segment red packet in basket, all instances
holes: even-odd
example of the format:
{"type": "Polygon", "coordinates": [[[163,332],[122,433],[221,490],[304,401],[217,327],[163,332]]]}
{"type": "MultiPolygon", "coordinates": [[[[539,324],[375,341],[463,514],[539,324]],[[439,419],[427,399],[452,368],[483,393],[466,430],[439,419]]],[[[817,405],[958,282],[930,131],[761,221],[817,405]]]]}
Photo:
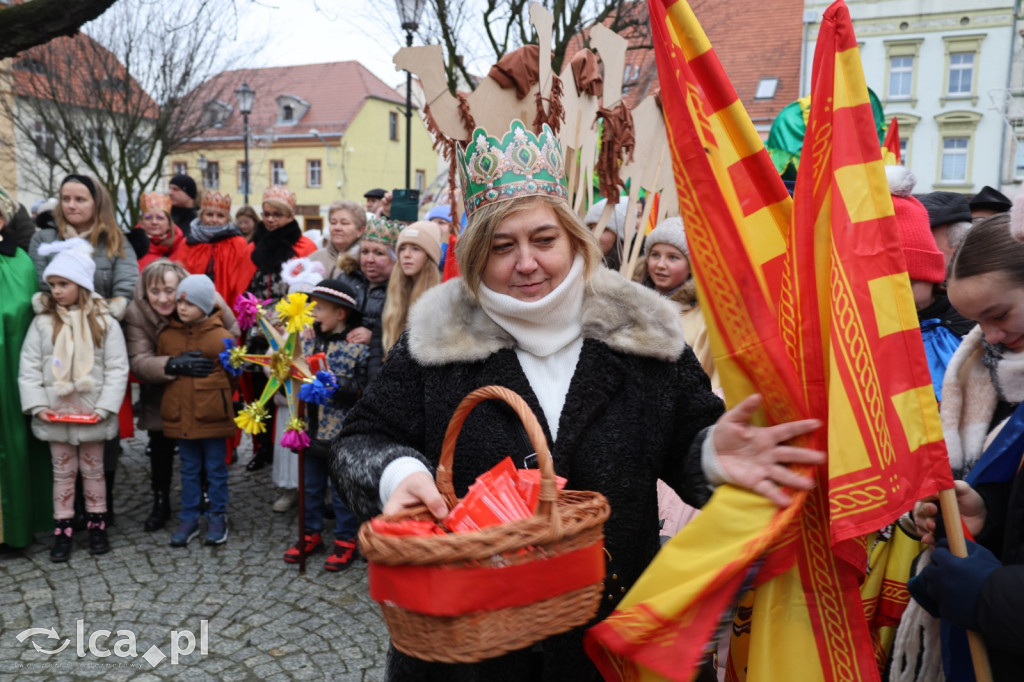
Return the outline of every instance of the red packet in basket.
{"type": "Polygon", "coordinates": [[[417,536],[446,535],[445,531],[432,521],[424,521],[412,519],[397,521],[388,521],[375,517],[370,522],[374,532],[395,536],[417,536]]]}
{"type": "Polygon", "coordinates": [[[101,421],[100,417],[94,413],[85,414],[73,413],[65,413],[56,413],[51,416],[51,421],[54,422],[78,424],[95,424],[101,421]]]}
{"type": "MultiPolygon", "coordinates": [[[[532,510],[536,508],[539,496],[541,474],[540,470],[534,469],[522,469],[516,471],[516,481],[518,492],[524,500],[528,508],[532,510]]],[[[557,489],[560,491],[564,489],[567,482],[565,478],[558,476],[555,477],[557,489]]]]}
{"type": "Polygon", "coordinates": [[[497,465],[477,478],[463,499],[453,508],[444,522],[446,527],[455,532],[463,532],[500,524],[505,524],[515,520],[529,517],[532,513],[520,496],[516,488],[514,476],[515,470],[510,458],[506,458],[497,465]]]}

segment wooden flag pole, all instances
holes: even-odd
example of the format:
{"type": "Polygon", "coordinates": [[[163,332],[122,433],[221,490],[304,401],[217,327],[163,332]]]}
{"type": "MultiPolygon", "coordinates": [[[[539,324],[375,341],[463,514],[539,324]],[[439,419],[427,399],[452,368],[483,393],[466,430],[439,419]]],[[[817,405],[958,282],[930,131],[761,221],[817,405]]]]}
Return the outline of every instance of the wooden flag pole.
{"type": "MultiPolygon", "coordinates": [[[[951,553],[955,556],[963,558],[967,557],[967,548],[960,514],[956,498],[955,490],[951,488],[940,491],[938,495],[944,525],[951,553]]],[[[977,682],[992,682],[993,678],[985,644],[981,634],[968,629],[967,636],[977,682]]]]}
{"type": "MultiPolygon", "coordinates": [[[[305,574],[306,562],[305,519],[305,488],[304,484],[305,454],[305,448],[301,448],[296,453],[298,460],[298,496],[297,500],[298,510],[299,542],[299,571],[300,575],[305,574]]],[[[298,418],[303,421],[305,417],[305,403],[298,399],[296,394],[296,399],[298,402],[298,418]]]]}

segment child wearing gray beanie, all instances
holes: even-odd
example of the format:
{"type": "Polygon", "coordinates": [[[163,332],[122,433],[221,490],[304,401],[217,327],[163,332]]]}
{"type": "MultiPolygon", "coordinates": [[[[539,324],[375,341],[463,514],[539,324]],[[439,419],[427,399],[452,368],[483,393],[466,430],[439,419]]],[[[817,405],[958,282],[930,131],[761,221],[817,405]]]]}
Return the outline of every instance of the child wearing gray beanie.
{"type": "Polygon", "coordinates": [[[212,281],[208,276],[193,274],[180,281],[177,291],[177,300],[184,300],[198,307],[208,317],[211,313],[214,306],[216,291],[212,281]]]}

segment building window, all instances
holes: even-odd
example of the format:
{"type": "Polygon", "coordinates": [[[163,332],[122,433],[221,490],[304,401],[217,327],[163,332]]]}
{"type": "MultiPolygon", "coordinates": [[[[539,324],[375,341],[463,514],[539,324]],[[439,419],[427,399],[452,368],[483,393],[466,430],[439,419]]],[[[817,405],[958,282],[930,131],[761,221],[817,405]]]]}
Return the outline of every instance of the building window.
{"type": "Polygon", "coordinates": [[[272,160],[270,163],[270,167],[271,185],[283,185],[287,183],[287,174],[284,168],[284,160],[272,160]]]}
{"type": "Polygon", "coordinates": [[[398,112],[389,112],[389,139],[393,141],[398,141],[398,112]]]}
{"type": "Polygon", "coordinates": [[[760,79],[756,90],[755,99],[772,99],[775,97],[779,79],[774,77],[760,79]]]}
{"type": "Polygon", "coordinates": [[[946,92],[950,95],[970,95],[972,91],[973,74],[975,53],[969,52],[950,53],[948,88],[946,92]]]}
{"type": "Polygon", "coordinates": [[[207,161],[206,168],[203,174],[203,184],[206,189],[215,190],[219,190],[219,162],[215,161],[207,161]]]}
{"type": "Polygon", "coordinates": [[[188,171],[188,167],[186,162],[180,161],[176,161],[172,163],[172,175],[187,175],[188,171]]]}
{"type": "Polygon", "coordinates": [[[967,178],[969,137],[950,137],[943,139],[940,176],[940,181],[949,183],[966,182],[967,178]]]}
{"type": "Polygon", "coordinates": [[[290,122],[294,120],[294,108],[290,105],[284,105],[282,108],[282,121],[290,122]]]}
{"type": "Polygon", "coordinates": [[[889,86],[888,95],[890,99],[910,99],[912,95],[914,56],[895,56],[890,58],[889,65],[889,86]]]}
{"type": "Polygon", "coordinates": [[[55,155],[55,138],[51,129],[42,121],[36,121],[34,125],[34,131],[33,140],[37,157],[46,157],[53,158],[55,155]]]}
{"type": "Polygon", "coordinates": [[[238,193],[243,194],[249,194],[251,193],[246,172],[247,168],[244,161],[239,161],[237,164],[237,177],[238,193]]]}
{"type": "Polygon", "coordinates": [[[426,183],[426,175],[425,171],[420,169],[416,169],[414,173],[414,188],[421,192],[424,190],[426,183]]]}
{"type": "Polygon", "coordinates": [[[905,167],[909,167],[909,138],[905,137],[901,137],[899,140],[900,154],[901,162],[905,167]]]}
{"type": "Polygon", "coordinates": [[[923,38],[918,39],[886,41],[886,71],[885,95],[886,101],[894,100],[908,103],[912,107],[916,105],[915,95],[916,89],[916,67],[923,38]]]}
{"type": "Polygon", "coordinates": [[[321,160],[307,160],[307,186],[313,188],[322,187],[322,167],[321,160]]]}

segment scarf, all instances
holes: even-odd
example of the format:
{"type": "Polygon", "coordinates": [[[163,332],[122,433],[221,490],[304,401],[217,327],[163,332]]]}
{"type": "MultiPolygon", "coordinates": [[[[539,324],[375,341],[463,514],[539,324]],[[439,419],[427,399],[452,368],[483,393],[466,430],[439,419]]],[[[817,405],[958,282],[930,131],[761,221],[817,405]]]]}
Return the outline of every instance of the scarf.
{"type": "Polygon", "coordinates": [[[297,222],[293,221],[273,231],[268,231],[260,221],[252,234],[255,246],[252,253],[252,260],[262,274],[279,274],[282,264],[295,256],[294,244],[301,238],[302,233],[297,222]]]}
{"type": "Polygon", "coordinates": [[[584,263],[581,255],[577,255],[565,279],[552,291],[540,300],[527,302],[495,292],[481,283],[478,299],[485,313],[500,327],[512,336],[519,347],[538,357],[549,356],[580,337],[582,332],[581,314],[585,282],[583,277],[584,263]]]}
{"type": "Polygon", "coordinates": [[[94,309],[101,310],[102,302],[98,295],[94,294],[87,301],[84,307],[74,306],[70,307],[56,306],[55,312],[63,324],[57,334],[54,344],[52,362],[52,370],[55,380],[55,389],[59,397],[64,397],[74,392],[87,393],[94,389],[94,383],[91,376],[96,350],[88,323],[88,316],[94,309]]]}
{"type": "Polygon", "coordinates": [[[233,236],[242,236],[241,231],[232,223],[220,226],[212,226],[201,224],[197,218],[191,224],[187,238],[187,244],[192,245],[200,243],[215,243],[233,236]]]}

